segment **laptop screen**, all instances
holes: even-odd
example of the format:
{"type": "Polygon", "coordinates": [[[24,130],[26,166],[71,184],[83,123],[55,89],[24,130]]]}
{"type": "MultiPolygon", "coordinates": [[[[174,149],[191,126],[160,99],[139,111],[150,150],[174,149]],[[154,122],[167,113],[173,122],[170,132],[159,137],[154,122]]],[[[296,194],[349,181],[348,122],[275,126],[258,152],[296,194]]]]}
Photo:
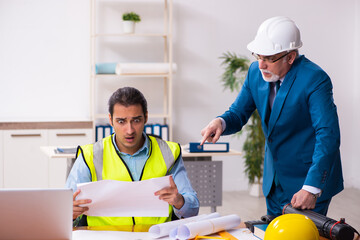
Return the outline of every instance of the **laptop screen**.
{"type": "Polygon", "coordinates": [[[44,239],[55,240],[70,240],[72,235],[72,195],[73,193],[71,189],[0,189],[0,239],[22,239],[26,240],[35,239],[40,240],[44,239]]]}

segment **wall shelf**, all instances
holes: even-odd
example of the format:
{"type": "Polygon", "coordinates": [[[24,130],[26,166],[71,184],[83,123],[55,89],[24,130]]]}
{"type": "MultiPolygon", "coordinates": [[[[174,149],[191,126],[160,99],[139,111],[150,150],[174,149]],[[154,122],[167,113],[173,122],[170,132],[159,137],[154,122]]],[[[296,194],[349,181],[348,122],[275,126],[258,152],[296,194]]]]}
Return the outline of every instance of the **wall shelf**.
{"type": "MultiPolygon", "coordinates": [[[[103,52],[101,50],[101,44],[107,44],[102,41],[105,38],[112,38],[112,42],[119,45],[126,43],[130,43],[135,46],[142,43],[130,40],[136,38],[147,38],[151,39],[162,38],[163,40],[161,44],[163,45],[163,57],[162,61],[157,60],[153,62],[161,62],[169,64],[169,66],[173,66],[172,25],[173,18],[172,14],[173,4],[172,0],[162,0],[147,2],[150,5],[155,3],[163,8],[163,19],[157,19],[164,25],[163,33],[150,29],[145,29],[145,33],[141,31],[133,33],[119,33],[117,28],[115,34],[106,29],[106,23],[97,25],[98,21],[101,21],[101,14],[99,14],[100,9],[105,9],[104,5],[98,4],[107,4],[107,1],[95,0],[90,0],[90,23],[91,28],[90,35],[90,63],[91,67],[90,78],[90,111],[93,124],[94,137],[95,135],[95,126],[102,120],[107,122],[108,114],[99,113],[95,110],[98,103],[99,88],[104,84],[102,80],[106,80],[106,83],[113,81],[117,82],[117,87],[125,87],[126,81],[124,80],[124,86],[122,79],[131,78],[131,81],[139,82],[137,78],[148,78],[151,86],[150,81],[161,81],[154,83],[157,86],[161,86],[162,91],[154,91],[148,94],[159,96],[163,99],[156,103],[162,102],[162,106],[156,106],[155,108],[160,109],[162,113],[153,113],[149,110],[148,116],[151,124],[151,120],[157,121],[162,120],[159,124],[167,124],[169,131],[169,140],[173,140],[172,111],[172,100],[173,96],[172,91],[173,71],[173,67],[163,73],[155,73],[107,74],[95,74],[95,67],[97,63],[118,62],[114,59],[105,59],[103,52]]],[[[117,16],[122,15],[125,11],[129,11],[127,2],[122,0],[114,1],[118,6],[115,11],[119,11],[117,16]],[[119,7],[123,3],[124,8],[119,7]]],[[[139,61],[129,60],[124,62],[135,63],[149,63],[149,55],[142,59],[140,55],[145,53],[137,50],[131,57],[137,56],[139,61]]],[[[122,59],[126,59],[127,56],[123,55],[123,50],[130,51],[127,48],[116,52],[122,59]]],[[[148,86],[144,86],[143,89],[139,88],[140,91],[149,90],[148,86]]],[[[152,17],[158,18],[158,15],[147,12],[150,15],[157,15],[152,17]]],[[[153,44],[149,40],[146,44],[153,44]]],[[[136,0],[131,2],[136,4],[136,0]]],[[[158,24],[154,27],[159,27],[158,24]]],[[[131,11],[138,11],[132,9],[131,11]]]]}

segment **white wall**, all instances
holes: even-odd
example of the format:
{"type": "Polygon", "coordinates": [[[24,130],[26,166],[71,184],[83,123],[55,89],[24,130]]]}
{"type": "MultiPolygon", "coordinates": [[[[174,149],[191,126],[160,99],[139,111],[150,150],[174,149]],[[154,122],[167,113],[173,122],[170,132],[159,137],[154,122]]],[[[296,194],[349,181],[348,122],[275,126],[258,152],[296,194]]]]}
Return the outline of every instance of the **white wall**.
{"type": "MultiPolygon", "coordinates": [[[[219,79],[223,71],[219,57],[226,51],[232,51],[252,58],[245,45],[254,38],[257,28],[264,19],[277,15],[285,15],[295,20],[301,31],[304,45],[300,51],[323,68],[331,76],[334,87],[334,97],[338,108],[342,138],[341,148],[346,186],[360,188],[358,145],[360,114],[358,110],[360,101],[359,66],[360,49],[359,45],[360,5],[358,0],[339,1],[335,0],[302,1],[298,2],[283,0],[260,0],[256,1],[234,0],[200,0],[192,1],[174,0],[174,61],[179,65],[174,81],[174,127],[175,140],[183,144],[200,139],[200,130],[212,119],[226,110],[237,95],[223,90],[219,79]]],[[[0,103],[0,121],[53,120],[70,119],[89,119],[89,88],[88,84],[89,70],[89,8],[87,0],[0,0],[0,103]]],[[[247,180],[243,173],[243,159],[229,157],[224,160],[224,190],[241,190],[247,188],[247,180]]],[[[137,10],[143,17],[143,21],[137,26],[139,31],[146,31],[149,22],[156,21],[150,17],[155,10],[146,0],[137,4],[129,2],[129,10],[137,10]]],[[[111,7],[105,7],[100,11],[110,29],[119,28],[122,8],[119,3],[110,3],[111,7]],[[118,14],[116,18],[107,18],[118,14]]],[[[121,55],[113,53],[122,49],[110,41],[100,58],[116,61],[120,60],[121,55]]],[[[148,49],[146,41],[143,48],[138,48],[134,58],[145,53],[146,60],[159,55],[159,47],[148,49]]],[[[113,83],[105,82],[105,88],[101,90],[104,105],[112,90],[124,83],[113,83]]],[[[230,141],[231,148],[241,150],[243,138],[224,137],[223,141],[230,141]]],[[[153,92],[146,93],[146,97],[152,98],[153,92]]],[[[142,85],[152,85],[143,80],[142,85]]]]}
{"type": "Polygon", "coordinates": [[[360,165],[359,156],[358,156],[360,144],[359,143],[360,129],[359,125],[360,121],[360,111],[358,111],[359,107],[360,99],[360,70],[358,66],[360,65],[360,5],[360,1],[356,1],[354,9],[355,13],[355,33],[353,49],[354,49],[354,56],[353,60],[354,64],[354,73],[352,95],[353,93],[353,102],[351,110],[354,112],[353,122],[350,128],[352,131],[352,133],[348,135],[352,145],[351,151],[348,153],[349,159],[346,170],[344,169],[346,176],[345,180],[347,181],[349,186],[353,186],[360,189],[360,178],[359,173],[360,165]]]}
{"type": "MultiPolygon", "coordinates": [[[[176,1],[175,14],[176,23],[175,38],[175,60],[181,67],[176,80],[175,115],[176,123],[175,135],[180,136],[179,141],[186,142],[199,139],[199,132],[210,120],[224,111],[234,99],[235,95],[223,90],[219,80],[223,70],[220,65],[221,60],[217,58],[225,51],[231,51],[251,57],[246,45],[254,38],[258,27],[264,19],[277,15],[285,15],[295,20],[301,30],[302,38],[304,44],[300,51],[321,66],[331,76],[334,87],[334,96],[338,109],[341,127],[342,139],[341,147],[345,179],[345,185],[349,187],[355,186],[359,187],[360,178],[356,172],[360,170],[355,143],[358,145],[356,137],[359,132],[358,122],[359,118],[357,111],[352,111],[359,108],[359,86],[354,69],[359,63],[358,56],[354,62],[355,57],[354,46],[358,46],[359,42],[355,40],[359,20],[354,18],[359,15],[354,10],[359,1],[313,1],[307,0],[295,5],[293,1],[278,0],[270,1],[213,1],[205,0],[203,1],[176,1]]],[[[229,190],[246,188],[246,184],[242,184],[243,160],[232,160],[231,162],[223,161],[227,170],[224,188],[229,190]],[[232,179],[237,183],[230,185],[232,179]]],[[[241,141],[231,138],[232,148],[241,149],[241,141]]]]}
{"type": "Polygon", "coordinates": [[[89,95],[89,9],[87,0],[0,0],[0,117],[0,121],[37,121],[82,120],[89,119],[89,107],[88,103],[89,95]]]}

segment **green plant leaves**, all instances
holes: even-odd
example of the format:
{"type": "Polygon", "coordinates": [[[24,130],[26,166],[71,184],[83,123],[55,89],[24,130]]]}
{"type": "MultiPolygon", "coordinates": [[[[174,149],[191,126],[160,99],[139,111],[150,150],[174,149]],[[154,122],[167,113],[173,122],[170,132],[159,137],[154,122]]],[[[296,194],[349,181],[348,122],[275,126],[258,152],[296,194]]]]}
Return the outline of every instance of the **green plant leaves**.
{"type": "Polygon", "coordinates": [[[224,60],[223,61],[220,65],[225,66],[225,71],[222,76],[222,80],[224,88],[225,89],[229,88],[231,92],[235,91],[239,91],[240,87],[240,83],[242,85],[245,78],[245,75],[249,67],[250,61],[246,57],[238,56],[237,57],[236,53],[226,52],[219,58],[224,60]]]}
{"type": "Polygon", "coordinates": [[[126,12],[128,13],[124,13],[122,16],[122,19],[125,21],[127,21],[140,22],[141,20],[140,16],[134,12],[126,12]]]}

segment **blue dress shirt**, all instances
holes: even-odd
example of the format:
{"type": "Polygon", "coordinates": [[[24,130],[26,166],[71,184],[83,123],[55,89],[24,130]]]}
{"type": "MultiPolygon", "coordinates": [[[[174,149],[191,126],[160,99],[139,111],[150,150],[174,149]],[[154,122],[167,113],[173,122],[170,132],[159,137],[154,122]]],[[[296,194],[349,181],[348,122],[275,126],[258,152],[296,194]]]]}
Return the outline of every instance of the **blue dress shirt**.
{"type": "MultiPolygon", "coordinates": [[[[173,207],[175,213],[179,218],[184,217],[189,217],[197,215],[199,210],[199,203],[196,192],[193,189],[187,175],[181,154],[178,159],[168,174],[172,174],[179,193],[183,196],[184,200],[184,204],[181,209],[177,209],[173,207]]],[[[135,181],[139,181],[140,176],[144,166],[149,156],[150,143],[148,137],[144,133],[145,140],[144,144],[137,152],[132,155],[125,153],[120,152],[117,146],[115,145],[116,150],[124,161],[128,167],[132,176],[135,181]]],[[[75,192],[77,188],[77,184],[87,182],[91,182],[91,175],[90,171],[85,162],[81,154],[77,158],[71,170],[66,182],[66,187],[71,189],[75,192]]],[[[113,140],[115,143],[115,133],[113,136],[113,140]]]]}

